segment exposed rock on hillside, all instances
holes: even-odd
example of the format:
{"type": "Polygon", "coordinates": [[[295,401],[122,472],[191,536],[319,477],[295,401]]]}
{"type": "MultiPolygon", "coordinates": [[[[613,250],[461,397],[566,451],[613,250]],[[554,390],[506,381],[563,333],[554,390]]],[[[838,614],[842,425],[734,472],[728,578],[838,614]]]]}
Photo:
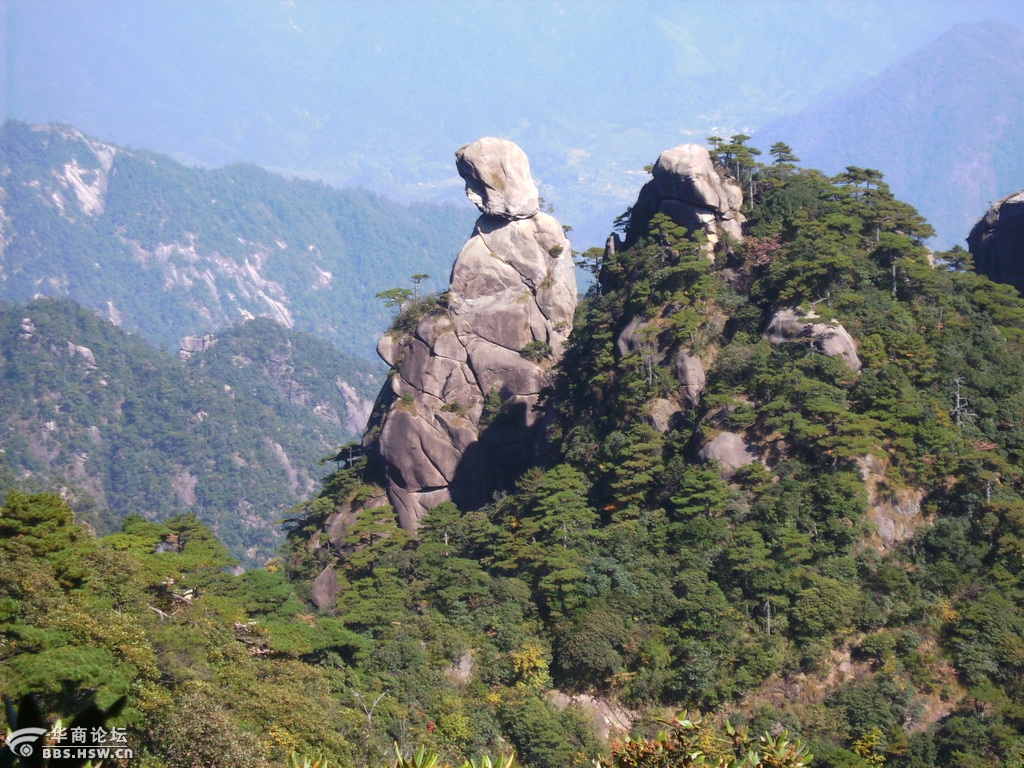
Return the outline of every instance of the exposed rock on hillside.
{"type": "Polygon", "coordinates": [[[84,367],[88,370],[97,370],[97,365],[96,360],[92,350],[85,346],[80,345],[76,345],[70,341],[67,341],[67,348],[70,355],[78,357],[82,359],[84,367]]]}
{"type": "Polygon", "coordinates": [[[733,432],[723,431],[707,442],[698,452],[699,457],[705,461],[718,460],[728,475],[743,466],[753,463],[756,459],[744,438],[740,435],[733,432]]]}
{"type": "MultiPolygon", "coordinates": [[[[245,163],[219,169],[188,168],[158,154],[101,143],[68,126],[27,124],[11,120],[0,125],[0,299],[14,304],[41,295],[69,297],[157,345],[177,349],[180,338],[205,335],[244,319],[267,316],[286,326],[314,333],[363,358],[369,353],[368,340],[379,336],[385,322],[374,294],[416,272],[441,274],[464,239],[473,216],[452,206],[396,204],[361,190],[337,190],[309,180],[286,179],[245,163]]],[[[510,176],[498,174],[502,167],[516,168],[516,158],[496,155],[485,178],[498,186],[510,176]]],[[[531,202],[520,199],[512,210],[516,215],[531,216],[538,206],[535,186],[531,202]]]]}
{"type": "Polygon", "coordinates": [[[657,338],[660,328],[656,323],[633,317],[620,332],[616,340],[616,350],[620,358],[637,353],[651,353],[652,361],[661,365],[670,364],[682,388],[683,401],[690,407],[698,406],[706,381],[706,373],[701,359],[685,349],[679,349],[673,356],[658,347],[657,338]]]}
{"type": "Polygon", "coordinates": [[[180,340],[178,356],[185,361],[194,355],[205,351],[216,343],[216,336],[212,334],[201,336],[186,336],[180,340]]]}
{"type": "Polygon", "coordinates": [[[875,525],[876,535],[867,542],[883,551],[891,550],[895,544],[911,537],[915,530],[926,523],[920,504],[926,495],[924,489],[913,487],[890,488],[885,482],[886,474],[889,467],[888,461],[869,455],[857,460],[858,469],[867,489],[868,519],[875,525]]]}
{"type": "Polygon", "coordinates": [[[976,272],[987,276],[993,281],[1012,285],[1024,293],[1024,190],[997,201],[973,227],[967,239],[969,250],[973,254],[976,272]]]}
{"type": "Polygon", "coordinates": [[[683,350],[679,350],[676,355],[673,368],[678,380],[683,386],[684,399],[691,406],[698,405],[706,383],[706,373],[700,358],[694,355],[689,354],[683,350]]]}
{"type": "MultiPolygon", "coordinates": [[[[742,191],[734,181],[719,173],[707,149],[699,145],[685,144],[662,152],[653,168],[653,178],[642,188],[632,209],[624,243],[615,234],[609,237],[605,251],[605,259],[634,245],[648,234],[651,219],[659,212],[692,232],[701,231],[707,238],[704,254],[710,256],[723,234],[736,243],[741,240],[744,217],[740,212],[743,198],[742,191]]],[[[627,316],[615,339],[615,350],[620,359],[639,354],[645,356],[647,365],[666,365],[672,369],[681,387],[678,393],[679,404],[690,409],[699,405],[706,382],[705,365],[712,361],[716,352],[714,345],[697,345],[692,337],[688,343],[667,344],[662,335],[666,327],[664,318],[627,316]]],[[[648,408],[648,417],[653,427],[663,432],[669,427],[669,409],[665,403],[651,402],[648,408]]],[[[706,307],[706,322],[709,327],[724,323],[724,316],[712,307],[706,307]]]]}
{"type": "Polygon", "coordinates": [[[742,237],[742,224],[746,218],[740,213],[743,192],[733,180],[722,177],[716,170],[707,148],[694,144],[685,144],[662,152],[653,168],[653,179],[642,188],[631,214],[625,245],[629,247],[646,234],[649,220],[659,212],[667,215],[675,222],[692,230],[703,230],[711,243],[717,242],[724,233],[738,242],[742,237]]]}
{"type": "Polygon", "coordinates": [[[648,422],[659,432],[664,434],[669,431],[676,415],[681,412],[680,405],[672,400],[664,398],[657,398],[647,403],[647,414],[648,422]]]}
{"type": "Polygon", "coordinates": [[[36,126],[32,130],[83,146],[87,149],[83,156],[82,164],[75,156],[63,165],[59,173],[54,174],[56,187],[51,193],[51,199],[64,219],[75,221],[76,210],[92,218],[103,213],[110,174],[118,148],[88,138],[78,130],[67,126],[36,126]]]}
{"type": "Polygon", "coordinates": [[[40,299],[22,307],[0,307],[0,358],[5,384],[0,403],[0,454],[17,478],[81,499],[81,516],[100,531],[113,529],[124,516],[143,508],[155,520],[194,510],[230,542],[234,554],[253,566],[273,555],[280,543],[280,518],[293,506],[309,498],[321,473],[314,460],[362,432],[353,398],[362,406],[381,380],[372,378],[364,362],[346,357],[327,342],[261,318],[220,332],[216,342],[181,362],[68,300],[40,299]]]}
{"type": "Polygon", "coordinates": [[[576,302],[576,284],[570,244],[556,219],[538,211],[537,193],[524,152],[512,142],[487,137],[460,149],[456,154],[458,171],[466,181],[467,195],[482,212],[469,239],[457,255],[445,303],[431,308],[410,332],[391,331],[378,345],[378,354],[393,367],[392,377],[382,392],[366,440],[375,444],[385,468],[387,492],[404,528],[413,530],[431,507],[452,499],[467,509],[487,501],[495,489],[507,485],[543,444],[544,411],[537,406],[549,379],[550,366],[559,356],[571,328],[576,302]]]}
{"type": "Polygon", "coordinates": [[[819,352],[831,357],[841,356],[853,372],[859,372],[862,366],[854,339],[841,324],[818,323],[812,322],[819,317],[813,312],[801,313],[797,308],[784,308],[779,310],[772,316],[763,336],[773,344],[805,341],[810,344],[819,352]]]}

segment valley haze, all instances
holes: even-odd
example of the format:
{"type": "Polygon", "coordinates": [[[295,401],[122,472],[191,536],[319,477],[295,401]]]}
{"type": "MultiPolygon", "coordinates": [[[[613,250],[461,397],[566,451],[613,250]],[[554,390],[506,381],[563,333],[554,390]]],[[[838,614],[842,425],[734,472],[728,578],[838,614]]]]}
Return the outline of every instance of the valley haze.
{"type": "Polygon", "coordinates": [[[1005,61],[995,81],[976,78],[995,98],[939,77],[888,81],[903,97],[891,110],[883,99],[851,100],[850,94],[867,93],[873,79],[937,40],[954,25],[993,21],[1008,37],[1024,25],[1024,5],[1009,0],[781,2],[514,2],[393,0],[378,3],[245,0],[174,2],[167,0],[6,0],[1,5],[0,103],[6,116],[34,123],[64,121],[101,140],[161,152],[187,164],[218,166],[241,161],[339,186],[361,186],[400,201],[461,202],[462,190],[450,162],[453,149],[487,134],[508,138],[526,148],[538,169],[540,192],[573,229],[577,248],[603,244],[609,222],[631,202],[644,179],[643,169],[666,147],[744,131],[765,151],[770,142],[757,133],[770,124],[782,127],[796,154],[831,173],[851,164],[886,168],[892,188],[933,220],[941,247],[962,241],[964,220],[982,211],[954,211],[943,191],[963,179],[945,171],[955,160],[924,151],[934,137],[946,135],[941,112],[915,110],[915,88],[945,100],[949,113],[974,122],[973,131],[960,131],[939,149],[979,165],[980,189],[970,200],[994,200],[1016,189],[997,169],[1023,150],[1008,137],[1001,154],[992,155],[993,117],[1023,125],[1017,49],[966,46],[951,53],[949,67],[972,72],[974,55],[1005,61]],[[878,162],[880,135],[894,158],[915,157],[913,165],[878,162]],[[974,108],[998,97],[1003,101],[994,114],[974,108]],[[844,105],[841,119],[824,118],[833,103],[844,105]],[[786,118],[807,109],[795,126],[786,118]]]}

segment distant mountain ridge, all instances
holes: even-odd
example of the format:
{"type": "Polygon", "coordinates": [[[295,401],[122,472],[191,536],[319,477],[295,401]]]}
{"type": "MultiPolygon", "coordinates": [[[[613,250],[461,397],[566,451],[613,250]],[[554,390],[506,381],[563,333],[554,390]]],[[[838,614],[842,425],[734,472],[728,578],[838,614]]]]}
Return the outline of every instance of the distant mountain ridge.
{"type": "Polygon", "coordinates": [[[976,220],[995,200],[1019,189],[1024,178],[1024,32],[1005,23],[958,24],[928,46],[910,54],[880,74],[831,101],[775,121],[755,131],[754,143],[766,149],[773,141],[786,141],[808,166],[835,173],[850,165],[883,169],[894,191],[917,207],[936,227],[939,247],[961,243],[976,220]]]}
{"type": "Polygon", "coordinates": [[[322,336],[350,353],[370,358],[374,339],[388,321],[375,293],[408,282],[411,274],[428,273],[442,283],[448,264],[472,225],[472,212],[433,204],[400,205],[360,190],[339,191],[317,182],[283,178],[254,166],[237,165],[215,170],[190,169],[162,156],[101,143],[68,126],[35,126],[8,120],[0,131],[0,300],[27,301],[38,295],[67,296],[152,342],[174,350],[183,336],[205,333],[257,315],[322,336]]]}
{"type": "Polygon", "coordinates": [[[24,306],[0,306],[0,458],[27,487],[63,487],[84,519],[104,531],[132,512],[154,520],[191,510],[212,527],[236,555],[250,564],[272,555],[281,535],[276,523],[289,507],[311,496],[323,471],[317,461],[360,432],[377,382],[364,362],[339,352],[328,342],[261,317],[223,331],[186,359],[155,349],[67,299],[41,299],[24,306]]]}

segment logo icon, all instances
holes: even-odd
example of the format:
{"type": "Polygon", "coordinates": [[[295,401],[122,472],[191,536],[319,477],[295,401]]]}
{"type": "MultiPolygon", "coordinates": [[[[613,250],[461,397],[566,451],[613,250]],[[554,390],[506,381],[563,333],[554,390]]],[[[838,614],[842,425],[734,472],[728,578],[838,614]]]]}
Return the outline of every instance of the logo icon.
{"type": "Polygon", "coordinates": [[[45,728],[31,727],[27,727],[12,732],[7,736],[6,741],[7,746],[16,754],[25,757],[31,756],[34,750],[34,742],[41,736],[47,732],[45,728]]]}

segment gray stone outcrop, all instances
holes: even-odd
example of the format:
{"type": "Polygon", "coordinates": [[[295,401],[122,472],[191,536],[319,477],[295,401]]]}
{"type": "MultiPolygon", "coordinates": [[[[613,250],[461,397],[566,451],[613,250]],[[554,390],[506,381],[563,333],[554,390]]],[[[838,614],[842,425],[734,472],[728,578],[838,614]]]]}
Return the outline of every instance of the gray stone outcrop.
{"type": "Polygon", "coordinates": [[[630,354],[643,351],[658,351],[658,334],[659,330],[654,323],[645,320],[639,316],[634,316],[619,333],[616,339],[616,350],[621,358],[630,354]]]}
{"type": "Polygon", "coordinates": [[[647,419],[649,424],[659,432],[663,434],[668,432],[672,427],[675,416],[681,412],[679,404],[672,400],[661,398],[657,398],[648,402],[647,407],[647,419]]]}
{"type": "Polygon", "coordinates": [[[997,201],[975,225],[967,238],[969,250],[974,257],[975,271],[988,277],[995,282],[1011,284],[1019,291],[1024,292],[1024,190],[997,201]]]}
{"type": "Polygon", "coordinates": [[[763,337],[773,344],[801,342],[809,343],[818,351],[828,356],[842,358],[854,373],[860,372],[862,366],[854,339],[841,324],[814,322],[819,316],[813,311],[803,313],[797,308],[783,308],[776,311],[770,320],[763,337]]]}
{"type": "Polygon", "coordinates": [[[83,366],[88,370],[93,370],[97,369],[97,364],[93,351],[87,347],[80,345],[76,345],[70,341],[67,341],[67,348],[70,355],[80,357],[83,362],[83,366]]]}
{"type": "Polygon", "coordinates": [[[317,556],[325,566],[311,584],[311,600],[318,609],[329,612],[335,609],[339,590],[337,579],[337,570],[333,557],[334,553],[340,553],[344,556],[360,548],[345,541],[348,531],[363,511],[387,506],[388,500],[383,494],[374,494],[341,503],[325,521],[321,529],[321,534],[310,538],[307,547],[310,552],[320,552],[317,556]]]}
{"type": "Polygon", "coordinates": [[[450,499],[467,509],[489,501],[494,490],[509,484],[542,445],[545,412],[537,406],[542,392],[550,383],[550,370],[571,330],[577,295],[571,247],[558,220],[538,210],[536,189],[525,153],[512,142],[486,137],[457,151],[457,168],[466,182],[467,195],[483,212],[453,265],[446,307],[423,316],[412,333],[386,335],[378,345],[378,353],[393,369],[368,426],[367,441],[382,461],[388,496],[404,529],[415,529],[430,508],[450,499]]]}
{"type": "Polygon", "coordinates": [[[703,230],[712,245],[725,235],[738,242],[742,239],[742,225],[745,219],[740,211],[742,204],[742,191],[735,181],[725,177],[718,172],[707,149],[697,144],[685,144],[662,152],[653,168],[653,178],[642,188],[632,211],[624,247],[630,247],[647,234],[648,224],[656,213],[665,213],[677,224],[692,230],[703,230]]]}
{"type": "Polygon", "coordinates": [[[616,350],[620,358],[640,352],[650,353],[657,364],[670,364],[678,380],[682,386],[682,399],[687,406],[694,407],[699,404],[706,382],[706,373],[701,359],[683,347],[673,354],[667,353],[659,346],[658,337],[659,327],[654,323],[637,316],[630,319],[616,337],[616,350]]]}
{"type": "Polygon", "coordinates": [[[679,350],[674,359],[673,368],[678,381],[682,384],[684,399],[690,407],[697,407],[706,385],[706,373],[700,358],[683,350],[679,350]]]}
{"type": "Polygon", "coordinates": [[[462,147],[456,153],[457,170],[465,181],[467,197],[485,214],[511,220],[532,218],[539,210],[539,193],[531,174],[528,158],[524,151],[513,142],[493,137],[486,137],[462,147]]]}
{"type": "Polygon", "coordinates": [[[333,610],[336,605],[338,592],[337,572],[333,564],[324,568],[311,584],[310,589],[311,602],[319,609],[325,611],[333,610]]]}
{"type": "Polygon", "coordinates": [[[213,334],[200,336],[187,336],[181,339],[179,343],[179,350],[178,354],[181,359],[186,360],[196,354],[202,353],[211,347],[216,343],[217,339],[213,334]]]}
{"type": "Polygon", "coordinates": [[[754,463],[757,459],[741,435],[733,432],[723,431],[708,441],[698,452],[698,456],[704,461],[718,461],[727,473],[731,474],[743,466],[754,463]]]}

